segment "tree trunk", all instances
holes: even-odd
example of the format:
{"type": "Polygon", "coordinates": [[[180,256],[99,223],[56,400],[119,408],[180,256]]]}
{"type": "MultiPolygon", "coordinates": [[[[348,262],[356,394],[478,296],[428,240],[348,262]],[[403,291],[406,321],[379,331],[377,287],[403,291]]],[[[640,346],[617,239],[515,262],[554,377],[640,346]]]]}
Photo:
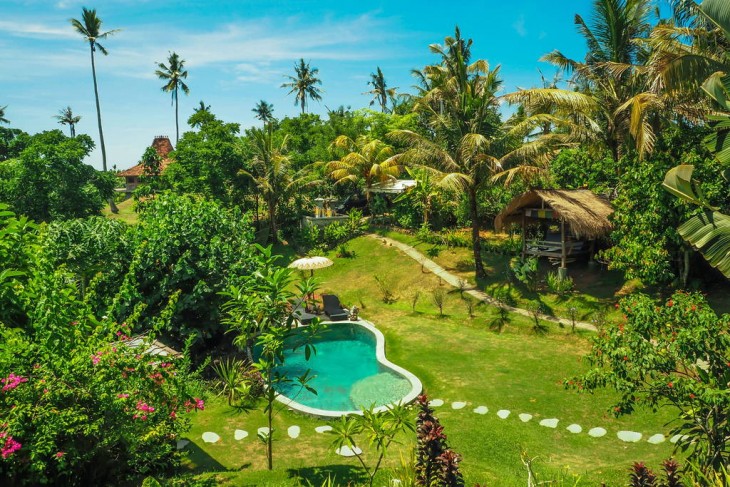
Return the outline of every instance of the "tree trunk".
{"type": "Polygon", "coordinates": [[[107,172],[107,163],[104,139],[102,125],[97,83],[95,71],[94,45],[93,40],[90,44],[91,59],[93,83],[94,89],[98,125],[100,141],[100,145],[102,153],[103,170],[107,172]]]}
{"type": "Polygon", "coordinates": [[[476,279],[482,279],[486,277],[486,272],[485,272],[481,257],[481,246],[480,242],[478,213],[476,191],[474,188],[469,188],[469,201],[470,217],[472,221],[472,239],[475,264],[476,279]]]}
{"type": "Polygon", "coordinates": [[[277,244],[278,240],[277,227],[275,217],[275,206],[270,202],[266,202],[269,206],[269,215],[270,235],[269,237],[272,244],[277,244]]]}
{"type": "Polygon", "coordinates": [[[176,146],[178,145],[179,139],[179,134],[178,113],[178,107],[179,107],[177,94],[178,94],[177,88],[176,86],[174,91],[175,105],[175,113],[176,135],[176,146]]]}
{"type": "Polygon", "coordinates": [[[273,450],[272,446],[273,440],[273,399],[275,396],[273,392],[273,388],[271,374],[271,369],[268,372],[269,377],[269,381],[268,385],[272,390],[269,402],[268,412],[267,416],[268,422],[267,450],[268,470],[273,470],[273,450]]]}

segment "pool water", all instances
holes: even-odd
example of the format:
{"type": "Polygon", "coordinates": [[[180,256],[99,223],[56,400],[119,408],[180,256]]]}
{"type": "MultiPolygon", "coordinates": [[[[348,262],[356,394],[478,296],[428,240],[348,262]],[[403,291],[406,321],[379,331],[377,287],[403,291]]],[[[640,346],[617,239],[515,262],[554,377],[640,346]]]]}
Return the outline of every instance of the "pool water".
{"type": "Polygon", "coordinates": [[[297,383],[277,385],[277,392],[298,403],[313,408],[332,411],[349,411],[395,403],[403,399],[412,390],[412,384],[406,377],[379,362],[376,356],[376,339],[370,331],[356,324],[350,323],[333,324],[325,329],[315,341],[316,354],[312,354],[309,361],[305,360],[303,347],[292,351],[290,347],[296,343],[296,336],[293,342],[287,344],[284,364],[279,370],[291,379],[303,375],[308,369],[313,379],[307,384],[317,391],[316,395],[300,387],[297,383]]]}

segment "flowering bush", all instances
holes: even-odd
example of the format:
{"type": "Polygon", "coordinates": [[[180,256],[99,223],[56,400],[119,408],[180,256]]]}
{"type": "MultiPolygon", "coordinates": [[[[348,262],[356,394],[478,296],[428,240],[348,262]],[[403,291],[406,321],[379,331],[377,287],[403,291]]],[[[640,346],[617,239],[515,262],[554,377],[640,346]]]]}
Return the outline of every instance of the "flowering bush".
{"type": "Polygon", "coordinates": [[[692,449],[693,459],[703,471],[718,471],[730,463],[730,426],[726,419],[730,404],[730,397],[727,393],[730,376],[730,315],[717,316],[700,294],[679,292],[659,304],[646,295],[635,295],[622,299],[618,306],[624,314],[624,321],[604,327],[595,339],[589,359],[594,368],[582,377],[568,380],[566,386],[589,390],[608,386],[619,392],[620,400],[611,407],[615,415],[628,414],[641,405],[655,409],[667,405],[678,409],[681,419],[675,426],[674,433],[683,435],[677,446],[684,449],[692,449]]]}

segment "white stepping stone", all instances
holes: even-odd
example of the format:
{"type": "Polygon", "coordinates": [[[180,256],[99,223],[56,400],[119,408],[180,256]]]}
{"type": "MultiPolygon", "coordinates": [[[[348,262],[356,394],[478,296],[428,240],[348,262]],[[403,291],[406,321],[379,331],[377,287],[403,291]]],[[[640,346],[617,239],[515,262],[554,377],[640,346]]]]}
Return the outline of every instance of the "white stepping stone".
{"type": "Polygon", "coordinates": [[[270,433],[270,431],[268,427],[262,427],[258,428],[257,432],[259,436],[268,437],[270,433]]]}
{"type": "Polygon", "coordinates": [[[571,424],[566,428],[568,431],[572,433],[577,434],[582,432],[582,428],[580,425],[576,424],[571,424]]]}
{"type": "Polygon", "coordinates": [[[600,427],[597,427],[593,428],[588,431],[588,435],[592,437],[597,438],[605,436],[607,433],[606,429],[600,427]]]}
{"type": "Polygon", "coordinates": [[[213,432],[205,432],[202,434],[202,438],[205,443],[215,443],[219,441],[221,437],[217,434],[213,432]]]}
{"type": "Polygon", "coordinates": [[[683,441],[689,438],[687,435],[683,435],[677,434],[678,435],[674,435],[670,440],[670,443],[675,444],[679,441],[683,441]]]}
{"type": "Polygon", "coordinates": [[[300,433],[301,430],[299,426],[290,426],[287,431],[289,437],[295,439],[299,437],[300,433]]]}
{"type": "Polygon", "coordinates": [[[630,431],[617,431],[617,436],[621,441],[628,442],[636,442],[640,441],[642,437],[642,433],[630,431]]]}
{"type": "Polygon", "coordinates": [[[462,409],[466,406],[466,402],[456,401],[458,402],[453,402],[451,406],[453,410],[458,410],[462,409]]]}
{"type": "Polygon", "coordinates": [[[245,439],[249,434],[248,432],[244,430],[236,429],[234,432],[234,439],[238,441],[245,439]]]}
{"type": "Polygon", "coordinates": [[[556,428],[559,422],[559,419],[555,418],[547,418],[549,419],[544,419],[540,421],[539,425],[545,427],[552,428],[556,428]]]}
{"type": "Polygon", "coordinates": [[[182,440],[178,440],[176,446],[177,450],[181,450],[185,448],[190,442],[189,440],[181,439],[182,440]]]}
{"type": "Polygon", "coordinates": [[[531,414],[523,413],[518,415],[519,419],[523,422],[527,422],[530,421],[533,417],[531,414]]]}
{"type": "Polygon", "coordinates": [[[512,413],[508,410],[500,410],[495,414],[501,419],[506,419],[512,413]]]}
{"type": "Polygon", "coordinates": [[[432,407],[438,407],[443,406],[444,402],[442,399],[434,399],[430,401],[429,402],[429,406],[432,407]]]}
{"type": "Polygon", "coordinates": [[[646,441],[651,444],[658,444],[663,443],[666,439],[666,437],[662,434],[656,434],[649,437],[650,438],[646,441]]]}
{"type": "Polygon", "coordinates": [[[362,452],[361,448],[355,447],[354,449],[349,446],[345,445],[337,449],[336,452],[339,455],[345,457],[350,457],[361,454],[362,452]]]}
{"type": "Polygon", "coordinates": [[[332,426],[328,425],[323,425],[325,426],[320,426],[315,428],[315,431],[318,433],[326,433],[324,432],[332,431],[332,426]]]}
{"type": "Polygon", "coordinates": [[[488,408],[485,406],[479,406],[473,410],[474,413],[482,415],[486,414],[488,412],[488,408]]]}

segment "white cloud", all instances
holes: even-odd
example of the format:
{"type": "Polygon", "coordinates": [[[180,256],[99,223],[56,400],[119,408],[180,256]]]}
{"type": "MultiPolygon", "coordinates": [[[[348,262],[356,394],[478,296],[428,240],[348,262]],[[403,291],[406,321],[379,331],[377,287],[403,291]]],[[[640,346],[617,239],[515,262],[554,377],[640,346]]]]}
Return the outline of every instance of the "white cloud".
{"type": "Polygon", "coordinates": [[[512,26],[519,36],[524,37],[527,35],[527,31],[525,25],[525,20],[524,15],[520,15],[518,19],[512,24],[512,26]]]}
{"type": "Polygon", "coordinates": [[[78,36],[72,29],[70,25],[64,28],[46,25],[42,23],[34,22],[29,22],[0,20],[0,31],[12,36],[30,38],[72,38],[78,36]]]}

